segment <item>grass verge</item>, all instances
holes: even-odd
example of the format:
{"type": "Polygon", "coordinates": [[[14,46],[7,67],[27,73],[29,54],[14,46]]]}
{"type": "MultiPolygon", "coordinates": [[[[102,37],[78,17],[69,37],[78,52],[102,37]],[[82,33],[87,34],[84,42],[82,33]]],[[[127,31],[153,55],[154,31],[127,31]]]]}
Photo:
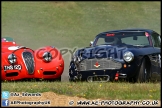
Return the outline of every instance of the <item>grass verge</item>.
{"type": "Polygon", "coordinates": [[[17,82],[13,81],[15,82],[2,82],[2,91],[17,92],[35,92],[33,93],[39,92],[41,93],[50,91],[55,93],[60,94],[71,96],[83,97],[89,99],[120,99],[124,100],[129,99],[133,100],[146,99],[160,100],[160,95],[161,91],[160,88],[160,83],[133,83],[135,84],[124,82],[118,82],[98,83],[94,83],[80,82],[74,83],[76,82],[55,82],[43,81],[35,82],[37,81],[27,82],[29,81],[23,82],[17,82]]]}

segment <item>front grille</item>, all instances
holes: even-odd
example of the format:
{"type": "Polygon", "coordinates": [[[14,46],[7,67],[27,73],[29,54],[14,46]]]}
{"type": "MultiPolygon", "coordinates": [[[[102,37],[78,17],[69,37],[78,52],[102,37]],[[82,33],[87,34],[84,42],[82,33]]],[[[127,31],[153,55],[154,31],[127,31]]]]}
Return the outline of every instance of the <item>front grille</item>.
{"type": "Polygon", "coordinates": [[[33,56],[31,52],[23,52],[22,55],[23,55],[23,59],[25,63],[25,65],[27,69],[29,74],[33,74],[34,70],[34,60],[33,56]]]}
{"type": "Polygon", "coordinates": [[[80,71],[95,70],[101,70],[108,69],[113,70],[114,69],[118,69],[122,68],[122,64],[121,63],[116,61],[112,59],[102,58],[104,59],[86,59],[84,60],[80,63],[79,64],[77,67],[77,70],[80,71]],[[96,65],[97,62],[98,65],[96,65]]]}

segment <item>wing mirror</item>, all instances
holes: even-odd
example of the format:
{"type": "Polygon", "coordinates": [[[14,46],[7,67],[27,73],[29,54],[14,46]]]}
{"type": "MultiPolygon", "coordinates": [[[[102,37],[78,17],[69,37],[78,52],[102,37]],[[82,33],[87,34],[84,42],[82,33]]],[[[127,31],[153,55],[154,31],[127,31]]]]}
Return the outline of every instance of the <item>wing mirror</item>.
{"type": "Polygon", "coordinates": [[[93,44],[93,41],[90,41],[90,46],[94,45],[93,44]]]}

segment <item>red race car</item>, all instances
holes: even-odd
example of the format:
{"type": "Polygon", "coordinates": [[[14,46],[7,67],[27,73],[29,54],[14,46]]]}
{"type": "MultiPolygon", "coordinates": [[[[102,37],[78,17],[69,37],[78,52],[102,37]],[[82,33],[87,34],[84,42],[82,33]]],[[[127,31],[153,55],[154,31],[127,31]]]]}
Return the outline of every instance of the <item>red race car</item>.
{"type": "Polygon", "coordinates": [[[47,46],[34,51],[34,50],[31,49],[24,46],[21,46],[16,43],[12,38],[8,37],[4,37],[1,39],[2,45],[1,55],[2,53],[1,60],[1,80],[12,80],[31,79],[52,79],[56,80],[61,81],[61,76],[64,70],[64,61],[60,52],[55,47],[51,46],[47,46]]]}

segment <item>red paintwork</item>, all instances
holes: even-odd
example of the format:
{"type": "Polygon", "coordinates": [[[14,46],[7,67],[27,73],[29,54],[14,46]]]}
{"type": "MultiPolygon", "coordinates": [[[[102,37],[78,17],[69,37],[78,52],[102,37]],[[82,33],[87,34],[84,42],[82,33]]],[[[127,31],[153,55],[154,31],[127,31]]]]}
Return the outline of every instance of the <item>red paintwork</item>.
{"type": "Polygon", "coordinates": [[[56,48],[53,48],[49,46],[42,48],[44,49],[40,49],[33,51],[32,49],[28,48],[22,48],[14,52],[14,50],[9,50],[8,47],[13,46],[20,46],[13,42],[7,42],[3,40],[1,40],[2,46],[1,55],[2,53],[1,60],[1,80],[18,80],[26,78],[38,78],[49,79],[53,79],[61,77],[62,74],[64,70],[64,61],[61,54],[60,53],[56,48]],[[22,52],[24,52],[24,50],[32,53],[34,57],[35,66],[34,73],[32,74],[28,74],[28,71],[25,66],[24,62],[22,58],[22,52]],[[14,64],[18,64],[22,66],[22,69],[20,70],[8,70],[4,71],[4,66],[7,65],[11,65],[8,60],[8,55],[13,53],[13,51],[17,58],[17,62],[14,64]],[[43,60],[42,56],[44,52],[45,52],[50,50],[53,58],[49,63],[43,61],[43,60]],[[12,73],[14,72],[18,72],[18,75],[16,76],[6,77],[7,72],[8,73],[12,73]],[[46,72],[44,71],[55,72],[57,73],[54,75],[43,75],[43,72],[46,72]]]}
{"type": "Polygon", "coordinates": [[[46,47],[36,50],[34,56],[36,62],[35,66],[36,68],[35,72],[34,77],[37,78],[49,79],[56,78],[60,77],[64,69],[64,61],[62,57],[62,56],[58,50],[49,46],[47,47],[46,47]],[[52,59],[53,58],[51,62],[47,63],[42,60],[43,53],[46,51],[50,51],[52,55],[52,59]],[[48,72],[46,71],[52,72],[56,72],[56,74],[54,75],[43,75],[43,72],[48,72]]]}

